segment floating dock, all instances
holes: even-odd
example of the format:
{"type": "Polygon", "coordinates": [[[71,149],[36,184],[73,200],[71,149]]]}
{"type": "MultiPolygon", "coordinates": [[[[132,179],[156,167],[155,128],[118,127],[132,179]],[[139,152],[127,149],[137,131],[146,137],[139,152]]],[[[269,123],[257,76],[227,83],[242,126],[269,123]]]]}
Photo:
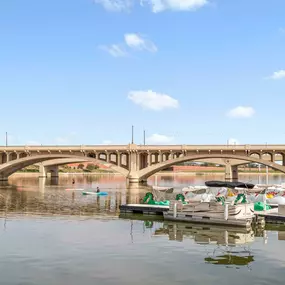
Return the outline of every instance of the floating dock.
{"type": "Polygon", "coordinates": [[[172,212],[167,212],[163,215],[165,220],[182,222],[195,223],[199,223],[211,225],[230,226],[243,227],[250,228],[253,222],[253,219],[234,219],[228,220],[220,218],[200,215],[198,215],[195,213],[192,215],[188,213],[180,213],[176,215],[178,216],[174,216],[172,212]]]}
{"type": "Polygon", "coordinates": [[[285,224],[285,205],[281,205],[277,208],[273,208],[269,210],[263,211],[255,212],[256,216],[264,218],[266,223],[281,224],[285,224]]]}
{"type": "Polygon", "coordinates": [[[251,223],[264,223],[261,221],[265,221],[265,223],[276,224],[285,224],[285,205],[282,205],[277,208],[273,208],[269,210],[263,211],[254,211],[255,217],[251,222],[247,219],[241,220],[232,221],[234,220],[229,221],[222,219],[215,219],[201,216],[197,213],[192,215],[188,213],[184,213],[181,215],[174,217],[172,212],[169,206],[165,206],[142,204],[127,204],[119,206],[121,214],[137,214],[150,215],[163,216],[165,220],[177,221],[197,223],[210,224],[228,225],[239,226],[244,226],[248,227],[251,223]]]}
{"type": "Polygon", "coordinates": [[[121,205],[119,208],[121,213],[131,213],[136,214],[155,215],[163,215],[163,212],[165,212],[169,210],[169,206],[147,205],[149,204],[129,204],[125,205],[121,205]]]}
{"type": "MultiPolygon", "coordinates": [[[[231,226],[250,227],[254,219],[233,220],[229,220],[219,219],[212,217],[204,217],[198,213],[192,215],[188,213],[180,213],[174,217],[171,207],[167,206],[152,205],[146,204],[128,204],[126,205],[122,205],[119,207],[121,216],[125,214],[137,214],[150,215],[163,216],[163,219],[166,220],[174,221],[198,223],[209,224],[226,225],[231,226]]],[[[264,218],[259,218],[262,219],[264,218]]]]}

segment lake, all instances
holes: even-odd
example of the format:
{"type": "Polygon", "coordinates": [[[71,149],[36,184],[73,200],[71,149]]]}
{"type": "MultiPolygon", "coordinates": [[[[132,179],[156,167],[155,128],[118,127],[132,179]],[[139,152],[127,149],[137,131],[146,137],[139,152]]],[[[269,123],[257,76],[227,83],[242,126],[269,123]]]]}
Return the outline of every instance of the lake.
{"type": "MultiPolygon", "coordinates": [[[[0,209],[1,213],[0,248],[0,268],[1,284],[10,285],[51,285],[82,285],[97,284],[101,285],[150,284],[204,284],[284,284],[285,273],[285,226],[269,226],[264,229],[245,230],[219,227],[205,227],[183,223],[165,222],[159,218],[138,216],[119,216],[119,205],[125,203],[138,203],[149,189],[147,186],[127,188],[124,179],[117,175],[86,176],[80,175],[71,175],[61,176],[57,182],[46,179],[39,179],[26,175],[13,175],[8,183],[0,185],[0,209]],[[83,196],[80,191],[70,191],[64,190],[72,187],[73,177],[77,188],[91,189],[100,186],[101,190],[110,193],[105,197],[83,196]]],[[[190,185],[201,185],[207,180],[218,180],[224,178],[219,174],[205,176],[185,175],[165,175],[150,179],[149,184],[156,183],[160,186],[173,186],[177,189],[190,185]]],[[[244,176],[240,175],[240,181],[257,183],[259,177],[252,175],[244,176]]],[[[270,183],[282,183],[285,179],[283,175],[270,176],[270,183]]],[[[265,184],[265,176],[261,176],[259,181],[265,184]]]]}

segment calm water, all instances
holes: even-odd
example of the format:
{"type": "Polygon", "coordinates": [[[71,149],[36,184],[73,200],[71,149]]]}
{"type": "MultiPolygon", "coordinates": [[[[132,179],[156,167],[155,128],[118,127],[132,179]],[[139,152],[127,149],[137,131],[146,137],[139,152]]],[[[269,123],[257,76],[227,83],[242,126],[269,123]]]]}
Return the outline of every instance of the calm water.
{"type": "MultiPolygon", "coordinates": [[[[152,218],[145,219],[141,216],[119,216],[119,205],[123,203],[132,203],[139,202],[149,188],[145,187],[126,189],[125,180],[118,176],[73,176],[76,180],[76,188],[90,189],[99,186],[110,194],[106,197],[82,196],[80,192],[64,190],[71,187],[72,176],[62,177],[58,181],[40,180],[30,177],[13,176],[8,185],[0,185],[0,209],[1,213],[0,236],[0,284],[11,285],[30,284],[51,285],[124,284],[204,284],[284,284],[285,274],[285,227],[273,227],[253,230],[248,232],[229,228],[203,227],[196,225],[165,222],[152,218]]],[[[178,189],[191,184],[202,184],[206,180],[223,178],[217,174],[214,176],[165,176],[150,180],[150,184],[157,183],[162,186],[174,185],[178,189]]],[[[285,176],[270,177],[270,183],[279,183],[285,181],[285,176]]],[[[257,182],[257,176],[240,177],[244,181],[257,182]]],[[[265,183],[265,176],[260,181],[265,183]]]]}

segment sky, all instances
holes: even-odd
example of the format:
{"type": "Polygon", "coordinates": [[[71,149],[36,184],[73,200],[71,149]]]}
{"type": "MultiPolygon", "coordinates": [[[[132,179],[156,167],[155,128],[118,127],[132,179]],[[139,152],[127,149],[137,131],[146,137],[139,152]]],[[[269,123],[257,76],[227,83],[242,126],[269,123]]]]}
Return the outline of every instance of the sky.
{"type": "Polygon", "coordinates": [[[0,0],[0,145],[5,145],[5,132],[8,132],[8,145],[72,145],[125,144],[131,143],[131,130],[134,125],[134,143],[143,144],[143,130],[146,130],[146,144],[283,144],[285,140],[285,111],[285,0],[77,0],[0,0]]]}

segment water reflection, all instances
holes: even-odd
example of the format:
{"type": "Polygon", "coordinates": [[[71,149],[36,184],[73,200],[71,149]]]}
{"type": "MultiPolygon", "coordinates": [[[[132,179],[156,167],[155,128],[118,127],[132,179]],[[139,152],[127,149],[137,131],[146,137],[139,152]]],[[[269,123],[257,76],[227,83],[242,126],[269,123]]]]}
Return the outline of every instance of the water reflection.
{"type": "Polygon", "coordinates": [[[120,219],[126,219],[130,221],[130,235],[133,244],[136,240],[134,231],[133,221],[141,220],[142,230],[143,234],[148,229],[154,238],[160,238],[167,237],[170,242],[184,242],[188,240],[193,241],[196,245],[206,246],[203,259],[206,264],[219,265],[238,268],[244,266],[251,270],[250,263],[254,262],[254,256],[250,247],[255,241],[255,233],[253,229],[234,228],[203,225],[187,223],[180,223],[164,221],[155,217],[148,217],[146,218],[141,215],[121,214],[120,219]]]}
{"type": "Polygon", "coordinates": [[[208,256],[203,260],[207,263],[216,265],[235,266],[249,266],[250,263],[254,261],[254,258],[249,247],[255,240],[254,231],[241,228],[227,228],[211,226],[201,226],[194,224],[190,224],[170,223],[164,222],[164,228],[168,234],[170,240],[174,240],[182,242],[185,238],[191,238],[196,244],[205,245],[215,245],[212,252],[208,252],[208,256]]]}
{"type": "Polygon", "coordinates": [[[173,223],[164,221],[163,227],[155,232],[155,235],[168,234],[169,240],[173,240],[182,242],[185,238],[189,238],[194,240],[198,244],[206,244],[229,245],[247,244],[254,241],[254,232],[252,229],[248,230],[243,228],[227,228],[211,226],[205,226],[197,224],[185,223],[173,223]]]}
{"type": "Polygon", "coordinates": [[[109,195],[105,197],[89,196],[83,196],[81,191],[71,191],[66,189],[73,189],[72,181],[72,177],[61,177],[58,179],[51,179],[28,177],[23,176],[15,178],[9,181],[9,184],[5,183],[0,186],[0,212],[7,214],[38,214],[45,215],[49,214],[56,215],[88,215],[111,216],[116,217],[119,212],[119,205],[127,203],[139,203],[147,191],[149,191],[149,187],[132,187],[126,188],[125,181],[118,177],[109,177],[85,176],[77,177],[74,189],[78,188],[87,189],[92,191],[99,185],[102,191],[107,191],[109,195]]]}
{"type": "Polygon", "coordinates": [[[208,263],[218,265],[224,265],[231,266],[229,265],[244,266],[249,266],[250,263],[254,261],[254,257],[252,256],[250,252],[245,251],[243,252],[239,252],[239,255],[234,255],[233,253],[229,253],[224,255],[218,256],[215,258],[209,257],[205,258],[205,262],[208,263]],[[240,254],[244,254],[247,256],[240,256],[240,254]]]}

